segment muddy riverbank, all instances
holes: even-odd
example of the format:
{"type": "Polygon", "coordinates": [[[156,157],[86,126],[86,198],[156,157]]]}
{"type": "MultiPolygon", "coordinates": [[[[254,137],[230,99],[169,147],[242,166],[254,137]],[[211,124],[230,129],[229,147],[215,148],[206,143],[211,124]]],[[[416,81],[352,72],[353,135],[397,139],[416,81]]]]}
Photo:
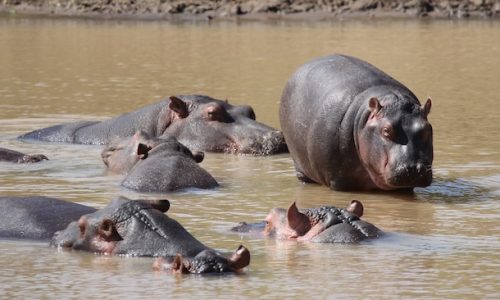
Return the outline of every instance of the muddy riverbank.
{"type": "Polygon", "coordinates": [[[368,17],[372,18],[383,17],[406,18],[446,18],[457,19],[480,18],[498,18],[500,14],[500,0],[360,0],[219,0],[213,1],[203,0],[56,0],[0,0],[0,13],[15,15],[19,14],[101,18],[124,19],[157,19],[175,20],[192,19],[196,20],[227,19],[253,19],[257,20],[278,19],[285,19],[314,20],[368,17]]]}

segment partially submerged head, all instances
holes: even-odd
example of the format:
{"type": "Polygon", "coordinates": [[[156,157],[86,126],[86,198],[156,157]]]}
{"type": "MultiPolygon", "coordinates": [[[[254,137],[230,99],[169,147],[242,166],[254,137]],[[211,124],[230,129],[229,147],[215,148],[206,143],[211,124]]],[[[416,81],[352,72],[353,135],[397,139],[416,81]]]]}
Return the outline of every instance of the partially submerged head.
{"type": "Polygon", "coordinates": [[[360,220],[364,210],[361,202],[353,199],[346,209],[340,209],[330,206],[324,206],[316,208],[299,210],[294,201],[288,209],[277,208],[273,208],[267,216],[264,223],[249,224],[245,223],[241,223],[232,229],[233,231],[254,233],[258,232],[267,237],[272,237],[277,239],[290,240],[320,242],[356,242],[365,238],[378,236],[379,232],[376,227],[366,222],[360,220]]]}
{"type": "Polygon", "coordinates": [[[202,151],[230,153],[237,154],[267,155],[288,152],[282,133],[255,120],[255,113],[249,105],[232,105],[227,102],[205,96],[191,95],[189,96],[171,96],[169,106],[173,115],[164,133],[176,136],[179,141],[190,148],[202,151]]]}
{"type": "Polygon", "coordinates": [[[121,139],[116,139],[109,143],[104,149],[101,154],[102,160],[109,170],[116,173],[126,173],[141,160],[147,159],[151,151],[161,146],[162,152],[183,155],[194,160],[194,161],[198,163],[204,160],[204,152],[192,151],[177,141],[176,137],[168,136],[163,136],[160,138],[152,137],[143,131],[137,131],[132,137],[121,139]]]}
{"type": "Polygon", "coordinates": [[[149,256],[162,257],[160,261],[155,264],[157,268],[170,269],[178,273],[193,273],[232,272],[240,270],[249,264],[250,258],[249,251],[241,245],[230,258],[226,258],[214,250],[206,246],[196,239],[179,223],[165,214],[171,206],[168,200],[131,200],[124,198],[120,198],[113,201],[106,207],[93,213],[81,216],[79,220],[69,224],[66,229],[56,232],[51,241],[52,246],[109,255],[149,256]]]}
{"type": "Polygon", "coordinates": [[[403,189],[417,187],[424,187],[430,185],[432,181],[433,144],[432,133],[432,127],[427,118],[431,108],[431,98],[421,107],[413,102],[405,100],[395,100],[396,95],[391,94],[379,98],[373,97],[368,100],[368,117],[362,128],[358,128],[356,143],[361,161],[373,182],[379,188],[385,190],[403,189]]]}

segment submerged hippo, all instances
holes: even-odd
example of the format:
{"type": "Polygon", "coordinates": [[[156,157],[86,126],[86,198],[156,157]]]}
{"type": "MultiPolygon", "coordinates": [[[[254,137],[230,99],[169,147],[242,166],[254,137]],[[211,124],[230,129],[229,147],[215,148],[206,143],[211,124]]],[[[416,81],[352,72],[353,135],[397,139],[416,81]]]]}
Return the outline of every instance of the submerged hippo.
{"type": "Polygon", "coordinates": [[[379,236],[383,233],[378,228],[371,224],[360,219],[363,214],[364,209],[361,201],[353,200],[349,206],[345,209],[341,209],[331,206],[324,206],[316,208],[306,209],[299,210],[294,202],[287,210],[280,208],[273,208],[263,223],[248,224],[243,222],[231,230],[242,233],[254,233],[261,234],[265,236],[285,240],[292,240],[325,243],[353,243],[361,241],[368,238],[374,238],[379,236]]]}
{"type": "Polygon", "coordinates": [[[17,151],[4,148],[0,148],[0,161],[4,161],[16,163],[32,163],[39,162],[43,160],[48,160],[48,159],[45,155],[39,154],[30,155],[22,153],[17,151]]]}
{"type": "Polygon", "coordinates": [[[315,182],[337,190],[356,189],[366,190],[371,189],[393,190],[429,186],[432,180],[433,143],[432,138],[432,127],[427,118],[431,108],[431,102],[429,98],[423,107],[413,93],[402,84],[372,65],[352,57],[341,55],[332,55],[311,61],[300,67],[287,82],[280,102],[280,123],[300,180],[307,182],[315,182]]]}
{"type": "Polygon", "coordinates": [[[15,238],[46,239],[51,236],[50,246],[111,255],[148,256],[163,257],[161,261],[155,263],[155,269],[161,268],[184,273],[233,272],[246,267],[250,261],[250,252],[241,245],[229,259],[203,244],[192,236],[181,224],[164,214],[170,208],[169,200],[149,201],[134,201],[124,198],[118,198],[101,210],[96,210],[92,208],[56,199],[43,197],[0,197],[0,234],[0,238],[15,238]]]}
{"type": "Polygon", "coordinates": [[[116,137],[128,137],[133,135],[136,131],[141,130],[153,137],[158,137],[162,135],[170,135],[175,137],[183,144],[193,150],[239,154],[267,155],[286,152],[287,150],[282,133],[255,120],[255,114],[251,106],[233,106],[227,102],[200,95],[189,95],[187,96],[174,96],[162,101],[102,122],[80,122],[58,125],[30,132],[19,137],[23,139],[33,139],[51,142],[61,142],[85,144],[106,144],[116,137]]]}
{"type": "Polygon", "coordinates": [[[143,131],[138,131],[134,136],[112,142],[103,150],[101,155],[104,163],[111,171],[118,173],[127,174],[125,178],[122,182],[122,186],[141,192],[168,192],[190,187],[201,188],[212,188],[218,186],[217,181],[205,170],[198,165],[204,158],[203,152],[193,152],[177,141],[176,137],[169,137],[165,136],[158,138],[153,138],[143,131]]]}

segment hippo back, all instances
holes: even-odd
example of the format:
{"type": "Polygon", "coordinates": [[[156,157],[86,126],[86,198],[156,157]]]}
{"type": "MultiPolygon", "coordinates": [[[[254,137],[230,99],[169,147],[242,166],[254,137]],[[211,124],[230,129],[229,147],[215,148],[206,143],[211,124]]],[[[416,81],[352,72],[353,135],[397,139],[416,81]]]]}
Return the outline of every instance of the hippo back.
{"type": "Polygon", "coordinates": [[[31,196],[29,197],[0,197],[0,238],[19,239],[39,239],[46,240],[50,239],[55,232],[63,229],[71,222],[79,219],[82,215],[95,212],[95,209],[82,205],[53,198],[37,196],[31,196]]]}

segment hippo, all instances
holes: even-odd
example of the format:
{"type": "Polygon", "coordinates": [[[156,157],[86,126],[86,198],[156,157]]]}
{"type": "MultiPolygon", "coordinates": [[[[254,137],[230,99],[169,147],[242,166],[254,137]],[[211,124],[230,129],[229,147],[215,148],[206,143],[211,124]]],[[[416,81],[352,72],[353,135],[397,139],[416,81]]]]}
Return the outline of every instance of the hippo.
{"type": "Polygon", "coordinates": [[[191,151],[172,136],[163,136],[159,138],[155,138],[142,131],[138,131],[131,137],[112,142],[101,152],[102,160],[111,172],[127,174],[121,185],[127,188],[141,192],[168,192],[191,187],[207,189],[217,187],[218,183],[209,173],[198,165],[204,158],[204,152],[191,151]]]}
{"type": "Polygon", "coordinates": [[[53,247],[91,252],[99,254],[112,255],[142,256],[161,257],[161,260],[154,263],[154,268],[170,271],[174,273],[209,273],[238,272],[250,263],[250,253],[246,247],[240,245],[231,257],[227,258],[203,244],[195,238],[178,222],[164,214],[170,207],[169,200],[130,200],[121,196],[114,200],[101,210],[57,199],[44,197],[0,197],[0,237],[14,239],[50,240],[49,244],[53,247]]]}
{"type": "Polygon", "coordinates": [[[16,163],[32,163],[39,162],[44,160],[48,160],[48,159],[45,155],[39,154],[30,155],[26,154],[13,150],[5,148],[0,148],[0,161],[4,161],[16,163]]]}
{"type": "Polygon", "coordinates": [[[426,187],[432,183],[432,166],[433,156],[432,127],[427,118],[431,108],[431,98],[422,107],[416,96],[402,84],[375,67],[359,59],[344,55],[332,55],[313,60],[300,67],[287,82],[280,101],[280,122],[283,133],[295,166],[297,176],[301,181],[318,183],[336,190],[411,190],[415,187],[426,187]]]}
{"type": "Polygon", "coordinates": [[[282,133],[270,127],[256,121],[255,114],[252,108],[246,105],[236,106],[224,101],[201,95],[179,95],[144,107],[136,111],[124,114],[102,122],[88,121],[57,125],[27,133],[18,138],[23,139],[33,139],[48,142],[61,142],[83,144],[106,144],[116,137],[129,137],[140,129],[153,137],[158,137],[162,135],[170,135],[175,137],[183,144],[193,150],[200,151],[239,154],[268,155],[288,152],[282,133]]]}
{"type": "Polygon", "coordinates": [[[18,197],[5,197],[0,197],[0,238],[18,239],[49,240],[53,236],[56,231],[65,229],[68,224],[86,214],[94,213],[96,209],[76,203],[64,201],[58,199],[40,196],[18,197]]]}
{"type": "Polygon", "coordinates": [[[341,209],[331,206],[324,206],[308,209],[298,209],[294,201],[287,210],[280,208],[275,208],[270,211],[264,222],[250,224],[243,222],[232,228],[231,231],[242,233],[250,233],[257,234],[282,240],[294,240],[302,242],[331,243],[356,243],[366,239],[379,237],[382,233],[382,231],[370,223],[361,220],[364,210],[362,203],[357,200],[352,200],[349,206],[345,209],[341,209]]]}

